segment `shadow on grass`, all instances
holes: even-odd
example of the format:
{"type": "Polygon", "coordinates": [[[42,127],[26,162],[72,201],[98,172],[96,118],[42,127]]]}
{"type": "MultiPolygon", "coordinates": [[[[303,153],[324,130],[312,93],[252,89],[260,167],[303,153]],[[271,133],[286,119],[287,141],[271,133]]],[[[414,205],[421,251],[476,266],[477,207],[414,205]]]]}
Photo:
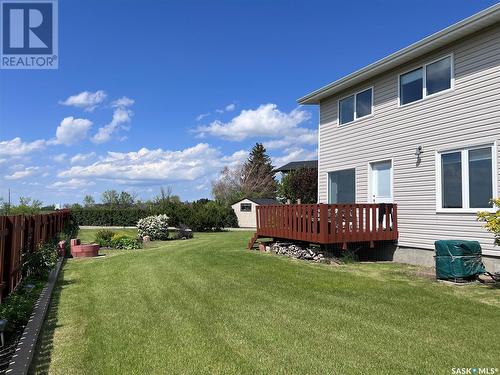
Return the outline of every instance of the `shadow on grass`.
{"type": "Polygon", "coordinates": [[[48,374],[52,356],[54,333],[56,329],[61,326],[58,323],[58,310],[62,289],[67,285],[74,283],[73,281],[64,280],[64,268],[66,263],[65,259],[61,268],[56,285],[54,289],[47,315],[38,340],[34,356],[29,372],[29,374],[48,374]]]}

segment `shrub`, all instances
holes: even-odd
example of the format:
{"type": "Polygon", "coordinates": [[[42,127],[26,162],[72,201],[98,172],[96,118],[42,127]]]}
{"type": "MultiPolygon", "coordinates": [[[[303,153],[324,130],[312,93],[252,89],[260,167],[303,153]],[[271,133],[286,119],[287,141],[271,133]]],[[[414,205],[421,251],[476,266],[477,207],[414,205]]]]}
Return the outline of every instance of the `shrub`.
{"type": "Polygon", "coordinates": [[[140,220],[137,223],[138,232],[141,237],[149,236],[151,240],[164,240],[168,239],[168,223],[169,219],[168,216],[163,214],[163,215],[150,216],[140,220]]]}
{"type": "Polygon", "coordinates": [[[227,207],[213,201],[209,201],[207,202],[197,202],[193,204],[193,218],[192,223],[187,223],[193,229],[197,231],[205,231],[220,230],[227,227],[237,227],[237,218],[231,207],[227,207]]]}
{"type": "Polygon", "coordinates": [[[98,207],[91,207],[81,208],[71,208],[72,214],[79,225],[102,226],[135,226],[138,220],[152,214],[151,210],[147,208],[137,207],[120,208],[98,207]]]}
{"type": "Polygon", "coordinates": [[[178,231],[175,234],[175,239],[189,239],[193,238],[193,233],[191,229],[190,229],[186,226],[182,224],[178,227],[178,231]]]}
{"type": "Polygon", "coordinates": [[[28,276],[35,279],[43,279],[47,277],[51,269],[56,265],[58,257],[57,246],[52,242],[48,242],[35,251],[24,251],[22,258],[22,272],[25,277],[28,276]]]}
{"type": "Polygon", "coordinates": [[[112,247],[116,249],[129,250],[137,249],[141,248],[141,245],[136,238],[121,234],[115,234],[112,238],[111,243],[112,247]]]}
{"type": "Polygon", "coordinates": [[[69,240],[77,237],[79,230],[79,226],[76,218],[72,211],[70,211],[70,215],[65,224],[63,230],[61,234],[61,239],[66,240],[69,244],[69,240]]]}
{"type": "Polygon", "coordinates": [[[26,325],[30,317],[34,306],[44,285],[44,281],[34,281],[26,280],[20,285],[17,290],[9,295],[0,305],[0,319],[6,319],[8,323],[5,331],[10,334],[18,330],[23,326],[26,325]],[[25,290],[25,285],[30,282],[36,287],[30,291],[25,290]]]}
{"type": "Polygon", "coordinates": [[[488,212],[484,211],[478,213],[478,220],[480,221],[487,222],[484,226],[488,231],[494,234],[495,240],[495,244],[500,246],[500,198],[490,200],[492,201],[494,207],[498,209],[494,212],[488,212]]]}
{"type": "Polygon", "coordinates": [[[104,229],[97,231],[94,241],[101,247],[111,247],[112,245],[112,240],[115,233],[112,231],[104,229]]]}

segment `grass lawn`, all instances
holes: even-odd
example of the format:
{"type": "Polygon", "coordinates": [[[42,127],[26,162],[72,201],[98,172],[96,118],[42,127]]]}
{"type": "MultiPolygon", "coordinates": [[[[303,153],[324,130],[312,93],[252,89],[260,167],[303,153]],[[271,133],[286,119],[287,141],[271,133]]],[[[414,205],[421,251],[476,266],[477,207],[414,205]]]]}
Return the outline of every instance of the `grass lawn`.
{"type": "Polygon", "coordinates": [[[450,374],[453,367],[500,367],[500,289],[477,285],[456,287],[437,283],[429,277],[418,276],[421,268],[387,263],[334,266],[308,263],[274,255],[244,250],[250,232],[230,232],[214,234],[196,234],[193,240],[162,242],[143,250],[111,252],[109,256],[92,259],[70,260],[65,264],[42,337],[42,343],[36,358],[35,373],[68,374],[188,374],[211,373],[390,374],[397,373],[450,374]]]}

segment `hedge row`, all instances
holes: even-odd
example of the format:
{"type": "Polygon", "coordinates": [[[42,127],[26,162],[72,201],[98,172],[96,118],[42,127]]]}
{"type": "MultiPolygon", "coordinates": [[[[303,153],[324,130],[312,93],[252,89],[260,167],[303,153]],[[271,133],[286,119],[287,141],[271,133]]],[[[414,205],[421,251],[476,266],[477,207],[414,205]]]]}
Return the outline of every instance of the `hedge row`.
{"type": "Polygon", "coordinates": [[[196,231],[203,231],[218,230],[228,227],[238,227],[237,218],[233,210],[229,207],[223,206],[213,201],[202,201],[192,203],[172,202],[162,205],[156,205],[148,207],[136,207],[122,208],[100,207],[72,208],[71,213],[80,226],[135,226],[140,219],[151,215],[166,214],[169,218],[169,226],[179,227],[180,226],[186,226],[196,231]]]}
{"type": "Polygon", "coordinates": [[[152,215],[151,210],[142,208],[82,208],[78,209],[72,208],[71,213],[80,226],[135,226],[139,219],[152,215]]]}

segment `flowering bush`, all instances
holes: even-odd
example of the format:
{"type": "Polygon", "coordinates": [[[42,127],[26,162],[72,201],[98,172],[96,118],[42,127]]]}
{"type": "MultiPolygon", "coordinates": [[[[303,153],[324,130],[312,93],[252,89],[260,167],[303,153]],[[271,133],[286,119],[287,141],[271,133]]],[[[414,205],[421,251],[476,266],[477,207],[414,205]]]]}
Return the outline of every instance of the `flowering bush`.
{"type": "Polygon", "coordinates": [[[500,198],[496,198],[491,201],[496,209],[497,208],[496,212],[486,212],[486,211],[478,213],[478,220],[486,222],[484,226],[488,231],[494,234],[495,238],[495,244],[500,246],[500,198]]]}
{"type": "Polygon", "coordinates": [[[169,234],[168,229],[168,223],[169,217],[163,214],[163,215],[150,216],[139,220],[137,223],[138,232],[141,237],[149,236],[151,240],[164,240],[168,239],[169,234]]]}

